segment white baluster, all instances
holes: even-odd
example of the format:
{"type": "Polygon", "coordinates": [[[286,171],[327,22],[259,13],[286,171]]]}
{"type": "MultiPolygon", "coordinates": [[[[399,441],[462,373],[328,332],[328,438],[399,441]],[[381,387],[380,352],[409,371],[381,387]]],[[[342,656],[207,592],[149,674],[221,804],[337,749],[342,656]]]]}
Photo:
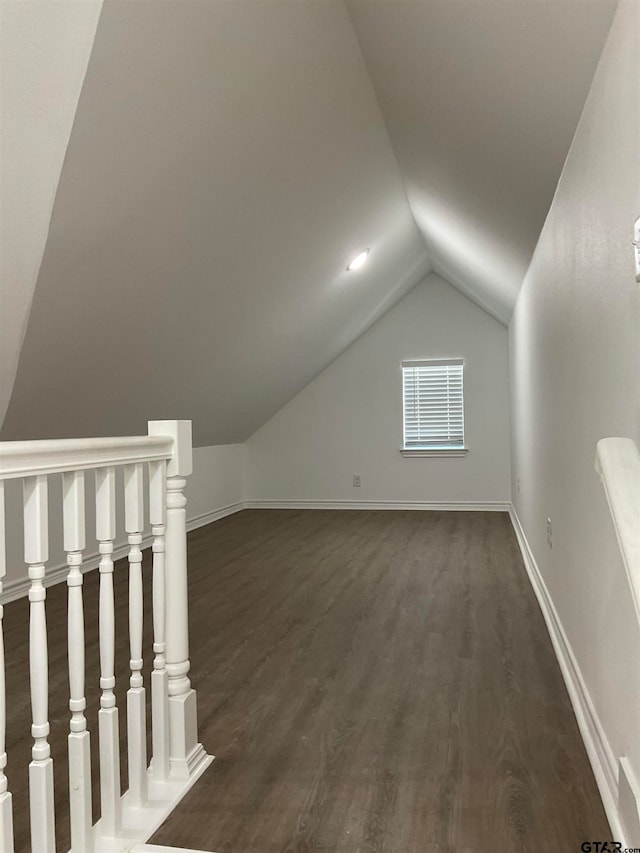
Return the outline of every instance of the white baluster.
{"type": "MultiPolygon", "coordinates": [[[[6,696],[3,628],[3,608],[0,604],[0,849],[5,853],[13,853],[14,848],[13,839],[12,804],[12,798],[8,788],[8,782],[4,771],[7,765],[6,744],[6,696]]],[[[2,593],[3,579],[6,573],[5,526],[4,481],[0,481],[0,594],[2,593]]]]}
{"type": "Polygon", "coordinates": [[[153,756],[151,764],[154,780],[165,781],[169,775],[169,763],[168,676],[166,668],[165,647],[165,527],[166,501],[166,461],[162,461],[149,463],[150,520],[154,537],[152,549],[153,553],[153,591],[154,667],[151,677],[152,699],[152,728],[153,756]]]}
{"type": "Polygon", "coordinates": [[[142,673],[143,609],[142,558],[141,545],[144,520],[143,509],[143,467],[141,463],[124,466],[125,486],[125,528],[128,534],[129,550],[129,623],[131,668],[130,687],[127,696],[128,753],[129,779],[129,804],[135,807],[144,805],[147,797],[147,772],[145,691],[142,673]]]}
{"type": "Polygon", "coordinates": [[[197,742],[197,699],[189,679],[188,605],[185,498],[183,492],[186,482],[184,478],[192,472],[191,421],[155,421],[148,424],[149,435],[169,435],[174,438],[173,455],[167,466],[167,506],[165,543],[166,609],[166,665],[168,677],[170,738],[170,766],[172,778],[189,779],[198,763],[206,758],[202,745],[197,742]]]}
{"type": "Polygon", "coordinates": [[[68,654],[70,695],[69,708],[71,712],[70,731],[68,738],[71,841],[71,853],[90,853],[93,849],[92,826],[90,734],[87,730],[85,687],[85,640],[82,584],[83,578],[81,570],[85,540],[85,504],[84,471],[63,473],[63,520],[64,544],[69,572],[67,577],[68,595],[68,654]]]}
{"type": "Polygon", "coordinates": [[[116,535],[115,494],[115,468],[96,469],[96,537],[99,543],[100,561],[99,567],[100,577],[99,622],[100,646],[100,681],[101,695],[98,716],[100,751],[101,835],[108,837],[116,837],[121,828],[119,727],[119,713],[116,705],[114,660],[115,654],[115,615],[113,573],[113,541],[116,535]]]}
{"type": "Polygon", "coordinates": [[[44,474],[24,479],[24,532],[25,558],[31,583],[29,592],[30,610],[29,646],[32,722],[31,732],[34,741],[29,772],[31,842],[32,850],[41,853],[55,853],[54,795],[53,762],[50,756],[48,710],[48,655],[45,607],[46,591],[44,587],[45,565],[48,559],[48,527],[47,478],[44,474]]]}

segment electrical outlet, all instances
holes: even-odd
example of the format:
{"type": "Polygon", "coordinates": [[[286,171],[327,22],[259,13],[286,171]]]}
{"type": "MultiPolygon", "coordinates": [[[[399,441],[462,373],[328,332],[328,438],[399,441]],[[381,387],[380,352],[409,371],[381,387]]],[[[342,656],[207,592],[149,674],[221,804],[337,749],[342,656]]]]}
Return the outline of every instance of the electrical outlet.
{"type": "Polygon", "coordinates": [[[353,474],[353,487],[361,487],[361,475],[357,474],[353,474]]]}
{"type": "Polygon", "coordinates": [[[635,281],[640,283],[640,217],[638,217],[634,224],[634,240],[633,238],[634,254],[635,281]]]}
{"type": "Polygon", "coordinates": [[[552,540],[552,523],[550,518],[548,517],[546,521],[547,544],[550,549],[553,547],[552,540]]]}

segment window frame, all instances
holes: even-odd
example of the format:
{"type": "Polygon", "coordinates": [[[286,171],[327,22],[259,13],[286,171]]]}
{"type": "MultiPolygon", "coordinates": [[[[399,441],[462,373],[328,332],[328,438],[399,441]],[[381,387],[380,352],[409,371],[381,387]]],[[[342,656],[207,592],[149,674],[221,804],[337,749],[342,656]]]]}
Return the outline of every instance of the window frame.
{"type": "Polygon", "coordinates": [[[425,457],[464,457],[468,452],[466,422],[465,391],[465,361],[463,357],[451,357],[449,358],[437,358],[403,359],[400,366],[402,402],[402,439],[400,453],[406,458],[425,457]],[[406,422],[404,368],[418,367],[423,366],[428,367],[442,365],[462,365],[462,417],[463,445],[459,447],[453,447],[431,448],[427,447],[421,448],[409,448],[405,446],[406,422]]]}

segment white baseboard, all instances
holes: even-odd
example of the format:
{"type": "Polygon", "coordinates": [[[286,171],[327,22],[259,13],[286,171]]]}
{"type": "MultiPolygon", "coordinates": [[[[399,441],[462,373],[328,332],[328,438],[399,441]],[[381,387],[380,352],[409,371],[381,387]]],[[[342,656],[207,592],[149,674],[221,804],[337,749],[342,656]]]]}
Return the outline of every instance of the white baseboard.
{"type": "MultiPolygon", "coordinates": [[[[491,511],[508,512],[511,505],[507,502],[438,502],[390,501],[312,500],[254,500],[235,502],[187,520],[187,531],[192,531],[246,508],[263,509],[337,509],[370,510],[423,510],[446,511],[491,511]]],[[[0,597],[0,605],[27,596],[30,584],[27,576],[18,579],[5,581],[3,591],[0,597]]],[[[62,562],[56,565],[48,565],[44,585],[48,587],[64,581],[68,573],[68,566],[62,562]]],[[[86,553],[81,571],[85,573],[99,567],[100,554],[96,551],[86,553]]],[[[127,556],[129,547],[125,541],[115,544],[113,555],[114,562],[127,556]]],[[[146,533],[141,544],[142,551],[152,546],[152,535],[146,533]]]]}
{"type": "Polygon", "coordinates": [[[131,853],[207,853],[207,851],[203,851],[191,849],[170,847],[161,845],[141,844],[142,845],[137,845],[131,849],[131,853]]]}
{"type": "Polygon", "coordinates": [[[637,780],[628,757],[622,757],[619,762],[619,776],[618,797],[620,818],[626,832],[627,839],[626,843],[640,843],[640,785],[637,780]]]}
{"type": "Polygon", "coordinates": [[[190,532],[196,529],[214,522],[220,519],[245,509],[245,501],[239,501],[234,503],[230,504],[188,520],[187,521],[187,531],[190,532]]]}
{"type": "Polygon", "coordinates": [[[541,609],[568,692],[614,838],[626,847],[630,841],[625,839],[618,802],[618,763],[599,718],[578,664],[550,594],[534,557],[515,509],[512,505],[509,512],[528,576],[541,609]]]}
{"type": "Polygon", "coordinates": [[[408,501],[386,501],[374,500],[368,501],[346,500],[247,500],[244,508],[251,509],[334,509],[357,510],[399,510],[464,511],[486,511],[509,512],[511,506],[509,502],[430,502],[408,501]]]}
{"type": "MultiPolygon", "coordinates": [[[[241,501],[221,507],[213,511],[187,520],[187,532],[211,523],[245,508],[245,503],[241,501]]],[[[5,604],[27,595],[31,584],[26,576],[15,580],[5,581],[3,591],[0,597],[0,604],[5,604]]],[[[52,566],[47,566],[44,586],[49,587],[61,582],[65,581],[69,570],[65,562],[52,566]]],[[[83,574],[99,567],[100,554],[96,551],[85,554],[81,570],[83,574]]],[[[130,547],[127,543],[120,542],[115,545],[113,553],[114,562],[127,556],[130,547]]],[[[144,550],[151,547],[153,538],[151,534],[146,534],[143,538],[140,548],[144,550]]]]}

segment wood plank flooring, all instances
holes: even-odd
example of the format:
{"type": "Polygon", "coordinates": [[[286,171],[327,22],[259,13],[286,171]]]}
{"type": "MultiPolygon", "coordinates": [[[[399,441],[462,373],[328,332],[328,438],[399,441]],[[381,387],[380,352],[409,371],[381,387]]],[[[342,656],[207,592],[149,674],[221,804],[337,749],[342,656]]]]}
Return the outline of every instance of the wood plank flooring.
{"type": "MultiPolygon", "coordinates": [[[[189,535],[192,680],[198,692],[200,737],[216,760],[151,842],[226,853],[531,853],[573,853],[587,839],[609,839],[610,832],[544,623],[529,585],[506,513],[248,510],[189,535]]],[[[27,771],[30,744],[27,681],[27,604],[21,600],[6,606],[9,779],[14,796],[19,850],[28,850],[27,771]]],[[[67,850],[65,739],[68,722],[67,700],[65,586],[49,589],[52,744],[56,769],[59,850],[67,850]]],[[[127,676],[126,565],[117,565],[119,701],[123,716],[127,676]]],[[[97,572],[85,575],[89,674],[97,674],[97,572]]],[[[90,726],[94,733],[98,693],[94,684],[88,692],[90,726]]]]}

